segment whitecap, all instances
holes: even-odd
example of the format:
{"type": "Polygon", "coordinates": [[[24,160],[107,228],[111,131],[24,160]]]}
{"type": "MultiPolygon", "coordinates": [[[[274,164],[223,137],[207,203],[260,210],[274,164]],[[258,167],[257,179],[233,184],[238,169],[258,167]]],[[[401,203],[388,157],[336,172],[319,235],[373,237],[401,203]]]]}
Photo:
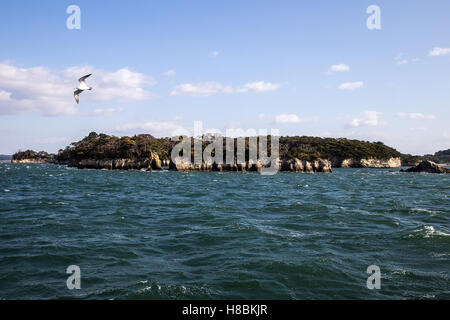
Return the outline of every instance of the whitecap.
{"type": "Polygon", "coordinates": [[[437,232],[433,226],[425,226],[421,228],[416,230],[415,230],[414,234],[409,234],[408,237],[412,237],[423,236],[423,238],[431,238],[437,236],[446,236],[444,237],[450,236],[450,234],[444,232],[438,231],[437,232]]]}
{"type": "Polygon", "coordinates": [[[433,214],[438,214],[442,213],[441,211],[437,211],[431,210],[420,208],[413,208],[409,211],[413,212],[417,212],[433,214]]]}
{"type": "Polygon", "coordinates": [[[425,226],[426,233],[425,237],[430,237],[435,235],[440,236],[450,236],[450,234],[445,233],[440,231],[436,231],[433,226],[425,226]]]}

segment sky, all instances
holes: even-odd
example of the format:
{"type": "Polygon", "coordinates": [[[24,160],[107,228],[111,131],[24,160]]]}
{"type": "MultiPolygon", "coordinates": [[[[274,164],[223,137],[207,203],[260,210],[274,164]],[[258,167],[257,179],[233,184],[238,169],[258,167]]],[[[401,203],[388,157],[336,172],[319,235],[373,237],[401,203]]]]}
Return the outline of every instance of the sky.
{"type": "Polygon", "coordinates": [[[450,148],[450,18],[450,0],[416,1],[355,0],[289,1],[260,0],[236,1],[139,1],[33,1],[17,0],[3,3],[0,17],[0,153],[8,154],[27,149],[55,152],[95,131],[119,136],[146,133],[159,137],[185,132],[193,134],[194,122],[201,121],[204,131],[210,131],[278,129],[281,135],[301,135],[381,141],[403,153],[426,154],[450,148]],[[80,94],[80,104],[76,104],[72,94],[79,78],[88,73],[94,74],[86,81],[94,89],[80,94]],[[66,13],[71,4],[80,8],[80,29],[69,29],[66,22],[73,12],[66,13]],[[375,12],[366,10],[373,4],[379,8],[380,28],[368,28],[367,21],[375,12]]]}

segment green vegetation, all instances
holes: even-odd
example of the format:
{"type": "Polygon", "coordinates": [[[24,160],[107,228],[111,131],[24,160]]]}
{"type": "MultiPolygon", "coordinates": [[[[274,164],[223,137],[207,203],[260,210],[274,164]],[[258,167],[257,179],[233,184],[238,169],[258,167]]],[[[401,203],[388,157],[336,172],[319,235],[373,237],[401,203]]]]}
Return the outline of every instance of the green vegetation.
{"type": "Polygon", "coordinates": [[[167,138],[157,139],[148,134],[136,135],[132,137],[125,136],[121,137],[111,136],[102,133],[98,134],[92,131],[89,135],[80,141],[73,143],[64,150],[60,150],[57,156],[57,160],[61,162],[66,162],[72,159],[80,160],[83,159],[104,159],[133,158],[142,159],[151,157],[151,152],[155,152],[159,155],[160,159],[169,159],[170,155],[168,152],[171,150],[173,143],[167,138]]]}
{"type": "Polygon", "coordinates": [[[14,154],[12,157],[13,160],[23,160],[25,159],[39,161],[53,161],[55,156],[55,155],[42,151],[37,152],[32,150],[28,150],[24,151],[20,151],[14,154]]]}
{"type": "Polygon", "coordinates": [[[349,158],[361,159],[366,158],[372,158],[383,159],[393,157],[400,157],[401,153],[394,149],[385,145],[381,142],[372,142],[356,140],[351,140],[344,138],[324,138],[303,136],[301,137],[296,136],[294,137],[280,137],[280,157],[285,158],[296,158],[309,160],[313,160],[318,158],[342,160],[349,158]]]}
{"type": "Polygon", "coordinates": [[[448,150],[444,150],[436,152],[434,155],[425,155],[424,158],[425,160],[429,160],[438,163],[450,163],[450,149],[446,149],[448,150]]]}
{"type": "MultiPolygon", "coordinates": [[[[142,159],[150,157],[152,152],[157,154],[161,160],[169,160],[171,151],[177,142],[173,141],[169,138],[156,138],[148,134],[135,135],[131,137],[126,136],[120,137],[107,135],[102,133],[91,132],[88,136],[81,140],[72,144],[59,152],[56,156],[43,151],[37,152],[32,150],[20,151],[13,155],[13,160],[29,159],[45,161],[51,161],[55,160],[61,163],[67,163],[71,160],[94,159],[117,159],[121,158],[142,159]]],[[[417,156],[402,154],[393,148],[387,146],[381,142],[373,142],[347,139],[343,138],[325,138],[302,136],[280,137],[280,158],[285,159],[296,158],[309,161],[321,158],[336,161],[341,161],[348,158],[359,159],[373,158],[378,159],[385,159],[393,157],[400,157],[404,165],[413,165],[423,160],[429,160],[439,163],[450,163],[450,149],[437,152],[433,155],[417,156]]],[[[249,152],[248,138],[245,144],[246,158],[249,152]]],[[[210,143],[204,140],[201,144],[204,148],[210,143]]],[[[270,153],[270,136],[268,136],[268,149],[270,153]]],[[[194,139],[190,138],[193,152],[194,139]]],[[[224,158],[225,154],[225,138],[224,140],[224,158]]]]}
{"type": "MultiPolygon", "coordinates": [[[[176,143],[169,138],[156,138],[148,134],[137,135],[130,137],[126,136],[120,137],[112,136],[91,132],[88,136],[78,142],[74,142],[64,150],[60,150],[57,157],[58,161],[64,162],[73,159],[79,160],[84,159],[104,159],[127,158],[144,158],[149,157],[151,152],[157,153],[162,160],[169,159],[171,150],[176,143]]],[[[324,138],[301,136],[303,137],[294,136],[296,137],[280,137],[280,157],[285,159],[296,158],[308,160],[313,160],[319,158],[342,160],[348,158],[354,158],[358,159],[367,158],[381,158],[400,157],[401,155],[398,151],[385,145],[381,142],[372,142],[344,139],[324,138]]],[[[203,148],[210,143],[203,141],[203,148]]],[[[248,156],[248,140],[245,147],[248,156]]],[[[269,149],[270,151],[270,135],[268,138],[269,149]]]]}
{"type": "Polygon", "coordinates": [[[441,164],[445,164],[450,163],[450,149],[446,149],[448,150],[437,151],[434,155],[429,154],[422,156],[414,156],[409,154],[405,155],[402,155],[402,162],[408,165],[412,165],[417,164],[422,161],[425,160],[433,161],[433,162],[441,164]]]}

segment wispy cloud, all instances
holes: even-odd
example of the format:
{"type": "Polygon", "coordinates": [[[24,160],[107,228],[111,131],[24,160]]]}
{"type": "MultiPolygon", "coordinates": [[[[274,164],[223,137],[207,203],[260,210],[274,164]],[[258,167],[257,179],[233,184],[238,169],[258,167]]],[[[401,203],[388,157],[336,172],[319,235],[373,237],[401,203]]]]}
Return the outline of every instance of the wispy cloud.
{"type": "Polygon", "coordinates": [[[367,126],[372,127],[382,125],[386,123],[381,119],[381,113],[376,111],[371,110],[367,110],[361,115],[363,116],[353,118],[347,126],[355,128],[359,127],[363,127],[367,126]]]}
{"type": "Polygon", "coordinates": [[[111,116],[115,114],[123,112],[125,110],[122,108],[107,108],[105,109],[95,109],[92,114],[96,116],[111,116]]]}
{"type": "Polygon", "coordinates": [[[215,57],[219,56],[221,52],[216,50],[217,51],[213,51],[211,54],[211,56],[215,57]]]}
{"type": "Polygon", "coordinates": [[[394,60],[396,60],[397,61],[402,59],[404,55],[403,53],[399,53],[395,58],[394,56],[394,60]]]}
{"type": "Polygon", "coordinates": [[[176,71],[172,69],[170,70],[169,70],[165,72],[162,73],[163,75],[169,77],[174,76],[176,75],[176,71]]]}
{"type": "Polygon", "coordinates": [[[182,126],[174,122],[170,121],[149,121],[147,122],[127,123],[122,125],[115,128],[115,130],[122,132],[130,132],[134,133],[138,132],[144,132],[149,133],[155,136],[172,136],[177,135],[186,134],[187,130],[182,126]]]}
{"type": "Polygon", "coordinates": [[[0,62],[0,109],[0,114],[13,114],[35,112],[45,116],[66,115],[72,115],[78,112],[77,106],[73,98],[74,87],[78,85],[78,78],[88,73],[93,73],[88,83],[94,88],[92,92],[85,93],[82,97],[82,101],[91,101],[104,102],[116,100],[127,101],[151,99],[154,95],[143,87],[155,84],[153,79],[141,73],[134,72],[127,68],[123,68],[112,72],[105,71],[88,66],[80,67],[71,67],[59,72],[53,72],[49,69],[44,67],[18,67],[9,62],[0,62]]]}
{"type": "Polygon", "coordinates": [[[405,59],[401,60],[400,60],[395,63],[398,65],[402,65],[410,63],[409,62],[409,60],[405,59]]]}
{"type": "Polygon", "coordinates": [[[284,123],[299,123],[302,121],[300,117],[298,115],[294,114],[281,114],[276,116],[275,121],[277,123],[283,124],[284,123]]]}
{"type": "Polygon", "coordinates": [[[276,84],[269,82],[260,81],[256,82],[245,83],[242,87],[234,88],[230,86],[225,86],[217,82],[202,82],[194,84],[190,83],[183,84],[176,86],[174,90],[169,94],[172,96],[208,96],[219,93],[224,93],[226,94],[235,93],[260,92],[273,91],[278,90],[281,86],[280,84],[276,84]]]}
{"type": "Polygon", "coordinates": [[[318,117],[302,118],[299,116],[295,114],[280,114],[275,117],[275,122],[279,124],[299,123],[306,122],[318,121],[318,117]]]}
{"type": "Polygon", "coordinates": [[[431,56],[439,56],[446,55],[450,53],[450,48],[448,48],[434,47],[429,53],[428,55],[431,56]]]}
{"type": "Polygon", "coordinates": [[[411,58],[405,57],[406,55],[402,53],[399,53],[395,58],[394,56],[395,63],[398,65],[404,65],[412,63],[415,63],[419,61],[421,59],[415,58],[411,58]]]}
{"type": "Polygon", "coordinates": [[[431,120],[436,118],[436,116],[432,114],[427,115],[422,113],[409,113],[399,112],[401,113],[397,113],[397,116],[401,118],[406,118],[412,120],[431,120]]]}
{"type": "Polygon", "coordinates": [[[343,83],[339,85],[338,89],[345,90],[352,90],[363,87],[364,86],[364,82],[360,81],[356,81],[358,82],[349,82],[343,83]]]}
{"type": "Polygon", "coordinates": [[[245,90],[243,92],[251,91],[262,92],[271,91],[275,91],[279,89],[281,85],[279,84],[269,83],[271,82],[258,81],[260,82],[254,82],[245,84],[241,90],[245,90]]]}
{"type": "Polygon", "coordinates": [[[331,75],[334,72],[342,72],[349,71],[350,69],[350,67],[348,65],[344,64],[335,64],[330,67],[330,68],[326,73],[327,75],[331,75]]]}

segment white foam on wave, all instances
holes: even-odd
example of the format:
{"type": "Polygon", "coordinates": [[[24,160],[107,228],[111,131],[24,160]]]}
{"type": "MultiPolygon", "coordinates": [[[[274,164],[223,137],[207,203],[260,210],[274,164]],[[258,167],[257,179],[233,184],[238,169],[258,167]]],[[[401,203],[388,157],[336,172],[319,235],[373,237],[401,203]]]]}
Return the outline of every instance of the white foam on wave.
{"type": "Polygon", "coordinates": [[[440,236],[450,236],[450,234],[439,231],[436,231],[433,226],[424,226],[426,234],[425,237],[430,237],[435,235],[440,236]]]}
{"type": "Polygon", "coordinates": [[[446,237],[450,236],[450,234],[444,232],[438,231],[437,232],[433,226],[425,226],[421,228],[416,230],[415,230],[414,234],[410,234],[409,237],[417,237],[418,234],[422,236],[423,233],[423,238],[430,238],[438,236],[446,237]]]}
{"type": "Polygon", "coordinates": [[[437,214],[443,213],[441,212],[443,211],[438,211],[432,210],[421,208],[413,208],[409,210],[411,211],[409,212],[411,212],[428,213],[432,215],[437,214]]]}

